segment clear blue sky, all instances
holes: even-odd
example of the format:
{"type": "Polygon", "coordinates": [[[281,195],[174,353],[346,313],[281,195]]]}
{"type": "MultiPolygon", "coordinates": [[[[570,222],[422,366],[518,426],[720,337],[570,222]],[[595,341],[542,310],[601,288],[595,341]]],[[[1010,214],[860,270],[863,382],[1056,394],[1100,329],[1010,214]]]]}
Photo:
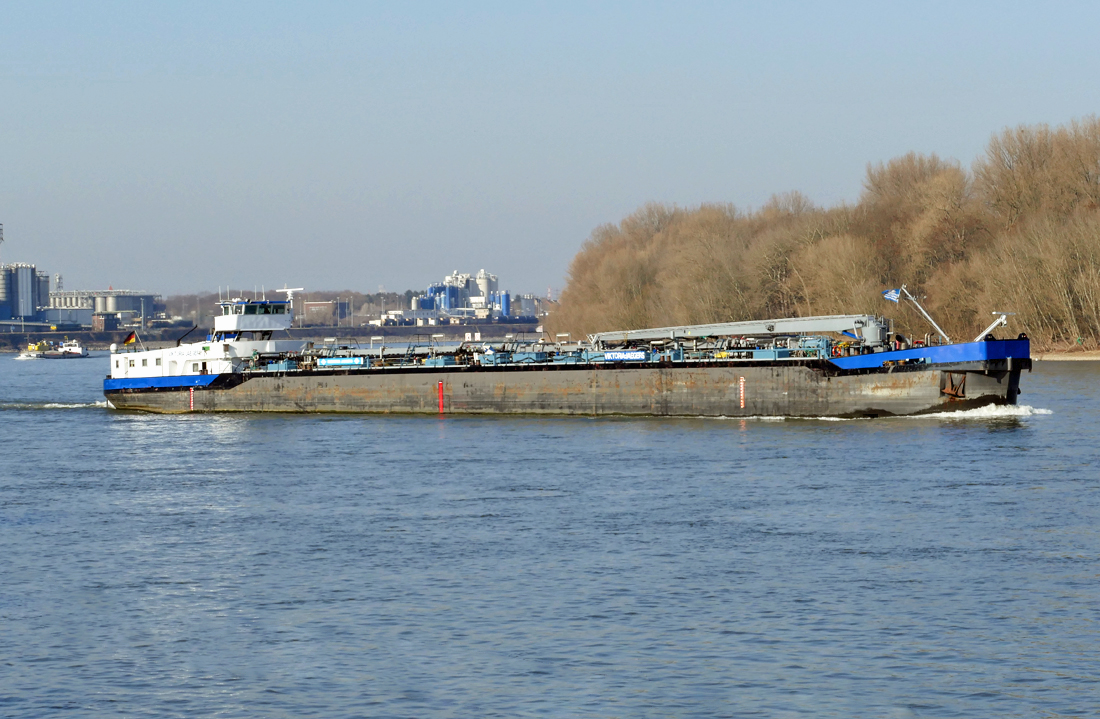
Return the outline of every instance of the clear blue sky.
{"type": "Polygon", "coordinates": [[[1023,123],[1058,123],[1100,112],[1100,4],[1008,3],[386,3],[23,3],[0,5],[0,219],[7,235],[0,257],[64,274],[67,289],[133,286],[166,293],[257,285],[362,290],[419,288],[453,270],[493,270],[514,293],[563,287],[569,261],[595,226],[613,222],[650,200],[690,206],[709,200],[757,207],[773,194],[798,189],[821,205],[857,199],[866,166],[915,149],[972,162],[996,130],[1023,123]]]}

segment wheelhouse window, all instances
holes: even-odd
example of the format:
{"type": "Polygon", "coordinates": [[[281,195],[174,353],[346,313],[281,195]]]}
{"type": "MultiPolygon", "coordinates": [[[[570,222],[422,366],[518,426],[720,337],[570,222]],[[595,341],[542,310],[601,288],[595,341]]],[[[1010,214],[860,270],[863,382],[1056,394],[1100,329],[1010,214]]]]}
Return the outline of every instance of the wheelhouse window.
{"type": "Polygon", "coordinates": [[[258,306],[250,304],[244,306],[244,314],[249,315],[253,315],[257,314],[258,306]]]}

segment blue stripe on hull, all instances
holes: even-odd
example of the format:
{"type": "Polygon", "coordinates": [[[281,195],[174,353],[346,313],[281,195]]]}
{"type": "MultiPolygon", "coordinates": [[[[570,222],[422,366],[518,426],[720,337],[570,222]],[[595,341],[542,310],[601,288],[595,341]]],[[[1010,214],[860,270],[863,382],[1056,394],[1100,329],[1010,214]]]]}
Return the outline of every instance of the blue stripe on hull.
{"type": "MultiPolygon", "coordinates": [[[[997,340],[918,348],[845,357],[830,358],[830,362],[840,369],[851,370],[881,368],[886,361],[896,362],[923,358],[926,365],[953,364],[1013,358],[1030,359],[1030,344],[1028,340],[997,340]]],[[[138,389],[184,389],[210,386],[220,375],[213,374],[201,375],[116,379],[105,379],[104,392],[138,389]]]]}
{"type": "Polygon", "coordinates": [[[1013,358],[1025,359],[1030,357],[1030,340],[1023,340],[1005,340],[985,341],[938,346],[931,346],[898,351],[893,351],[862,355],[832,358],[830,362],[843,369],[860,369],[882,367],[884,361],[901,361],[924,358],[926,365],[949,364],[1013,358]]]}
{"type": "Polygon", "coordinates": [[[116,391],[130,389],[147,389],[151,388],[172,389],[185,389],[193,387],[204,387],[209,385],[220,375],[212,374],[205,375],[178,376],[135,378],[104,379],[104,392],[116,391]]]}

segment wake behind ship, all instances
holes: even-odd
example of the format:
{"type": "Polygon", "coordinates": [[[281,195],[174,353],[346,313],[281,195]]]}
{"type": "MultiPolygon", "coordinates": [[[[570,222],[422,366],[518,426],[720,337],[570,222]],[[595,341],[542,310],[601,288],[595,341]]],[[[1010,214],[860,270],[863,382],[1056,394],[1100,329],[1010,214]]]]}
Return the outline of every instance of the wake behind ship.
{"type": "Polygon", "coordinates": [[[113,408],[164,413],[205,412],[304,412],[694,416],[873,417],[959,410],[990,404],[1015,404],[1022,371],[1032,368],[1028,338],[996,339],[988,332],[1006,321],[1003,315],[973,342],[940,344],[931,335],[916,343],[892,332],[890,321],[871,315],[846,315],[728,323],[597,333],[578,343],[529,342],[434,344],[369,348],[331,343],[318,348],[312,343],[279,338],[292,324],[291,302],[237,299],[220,302],[213,331],[205,340],[159,349],[112,348],[104,393],[113,408]]]}

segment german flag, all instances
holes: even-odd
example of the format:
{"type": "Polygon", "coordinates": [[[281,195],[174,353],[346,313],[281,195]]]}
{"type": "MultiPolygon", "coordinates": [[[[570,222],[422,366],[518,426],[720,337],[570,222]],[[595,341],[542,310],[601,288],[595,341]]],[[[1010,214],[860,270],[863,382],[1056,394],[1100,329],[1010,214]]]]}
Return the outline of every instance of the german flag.
{"type": "Polygon", "coordinates": [[[136,332],[132,332],[123,340],[123,345],[128,345],[136,342],[137,337],[136,336],[136,332]]]}

